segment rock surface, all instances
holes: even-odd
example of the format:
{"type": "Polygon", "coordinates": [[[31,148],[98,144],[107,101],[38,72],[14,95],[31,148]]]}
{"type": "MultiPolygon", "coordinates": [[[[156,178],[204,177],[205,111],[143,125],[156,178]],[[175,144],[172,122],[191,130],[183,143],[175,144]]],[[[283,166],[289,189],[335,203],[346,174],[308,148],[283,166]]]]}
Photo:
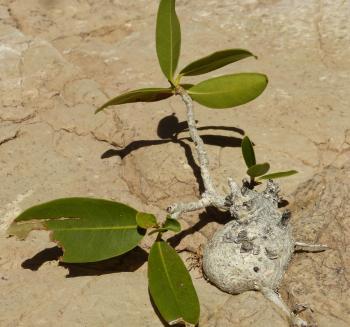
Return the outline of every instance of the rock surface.
{"type": "MultiPolygon", "coordinates": [[[[174,98],[159,103],[126,105],[121,109],[94,115],[94,109],[110,97],[131,88],[167,85],[157,64],[154,42],[155,17],[158,1],[142,0],[135,2],[116,0],[86,1],[68,0],[0,0],[0,189],[0,326],[111,326],[117,323],[128,326],[163,326],[149,304],[146,280],[145,253],[140,250],[136,263],[128,257],[105,265],[78,269],[80,277],[66,278],[67,270],[52,260],[59,256],[56,250],[40,251],[52,247],[45,233],[34,233],[26,243],[6,238],[4,232],[9,223],[21,210],[43,201],[66,196],[94,196],[126,202],[140,209],[165,216],[164,208],[174,201],[192,200],[198,196],[200,187],[187,132],[181,132],[177,140],[168,136],[170,131],[183,131],[185,112],[180,99],[174,98]],[[174,113],[180,124],[163,124],[174,113]]],[[[209,153],[214,180],[219,188],[225,188],[228,175],[239,181],[244,175],[244,164],[238,146],[244,130],[255,143],[258,160],[271,162],[273,170],[298,169],[299,175],[281,181],[281,187],[294,208],[294,237],[299,240],[328,243],[333,250],[322,254],[298,254],[293,260],[280,291],[291,304],[307,302],[312,308],[304,312],[308,320],[325,327],[350,325],[349,290],[349,212],[349,174],[350,128],[349,94],[350,70],[350,5],[348,1],[315,0],[309,1],[276,0],[200,1],[177,0],[177,9],[182,25],[183,43],[180,67],[215,50],[234,47],[245,48],[258,55],[259,60],[248,59],[222,69],[218,73],[253,71],[267,73],[270,83],[264,94],[255,101],[239,109],[215,111],[196,106],[196,116],[209,153]]],[[[195,279],[202,305],[201,326],[289,326],[276,309],[259,294],[250,292],[234,297],[221,292],[201,279],[195,279]]],[[[198,217],[197,213],[185,216],[181,222],[185,230],[170,240],[180,249],[197,250],[218,227],[216,211],[209,210],[198,217]]]]}

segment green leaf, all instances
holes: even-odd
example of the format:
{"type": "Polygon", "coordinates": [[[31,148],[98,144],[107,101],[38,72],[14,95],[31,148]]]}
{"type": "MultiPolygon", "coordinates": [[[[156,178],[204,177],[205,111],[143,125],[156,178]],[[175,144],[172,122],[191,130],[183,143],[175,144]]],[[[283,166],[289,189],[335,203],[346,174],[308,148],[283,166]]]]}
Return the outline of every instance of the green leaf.
{"type": "Polygon", "coordinates": [[[162,227],[163,228],[167,230],[169,230],[177,233],[181,231],[181,226],[178,220],[168,217],[167,218],[162,227]]]}
{"type": "Polygon", "coordinates": [[[250,167],[255,165],[256,163],[256,161],[254,149],[252,144],[248,136],[245,136],[242,141],[241,146],[243,157],[247,167],[250,168],[250,167]]]}
{"type": "Polygon", "coordinates": [[[184,76],[193,76],[207,73],[232,63],[251,56],[255,56],[250,52],[246,50],[242,49],[228,49],[216,52],[215,52],[207,56],[195,61],[191,63],[181,70],[180,74],[184,76]]]}
{"type": "Polygon", "coordinates": [[[10,227],[9,234],[25,238],[28,233],[34,229],[48,229],[52,231],[51,236],[52,240],[58,242],[58,245],[63,248],[64,253],[62,261],[74,263],[91,262],[99,261],[120,255],[133,249],[142,239],[144,232],[137,227],[136,220],[137,211],[134,209],[124,204],[100,199],[84,198],[64,198],[48,202],[29,208],[17,217],[10,227]]]}
{"type": "Polygon", "coordinates": [[[138,226],[145,229],[151,228],[156,226],[157,225],[157,221],[155,216],[152,214],[150,214],[142,212],[138,212],[136,216],[136,221],[138,226]]]}
{"type": "Polygon", "coordinates": [[[171,88],[142,88],[144,89],[139,89],[124,93],[110,100],[97,109],[94,113],[97,113],[109,106],[118,105],[127,103],[140,102],[153,102],[162,100],[167,98],[175,94],[171,88]]]}
{"type": "Polygon", "coordinates": [[[173,75],[177,66],[180,53],[181,41],[181,33],[179,21],[175,9],[175,0],[161,0],[159,6],[157,17],[156,34],[156,47],[159,63],[162,71],[169,81],[173,81],[173,75]]]}
{"type": "Polygon", "coordinates": [[[274,179],[285,177],[287,177],[298,173],[298,171],[294,170],[290,170],[288,171],[278,172],[269,174],[259,177],[259,180],[274,179]]]}
{"type": "Polygon", "coordinates": [[[254,178],[262,175],[266,174],[270,168],[270,167],[269,163],[264,163],[260,164],[257,164],[252,166],[247,170],[247,174],[252,177],[254,178]]]}
{"type": "Polygon", "coordinates": [[[177,322],[188,323],[194,325],[198,323],[200,311],[199,303],[197,295],[190,276],[183,262],[174,249],[164,241],[160,240],[155,242],[152,247],[149,255],[148,264],[148,276],[150,293],[155,304],[163,318],[170,324],[177,322]]]}
{"type": "Polygon", "coordinates": [[[203,81],[189,89],[188,92],[192,98],[192,99],[205,106],[218,109],[228,108],[244,104],[254,99],[262,93],[266,87],[268,81],[266,75],[255,73],[242,73],[240,74],[225,75],[203,81]]]}

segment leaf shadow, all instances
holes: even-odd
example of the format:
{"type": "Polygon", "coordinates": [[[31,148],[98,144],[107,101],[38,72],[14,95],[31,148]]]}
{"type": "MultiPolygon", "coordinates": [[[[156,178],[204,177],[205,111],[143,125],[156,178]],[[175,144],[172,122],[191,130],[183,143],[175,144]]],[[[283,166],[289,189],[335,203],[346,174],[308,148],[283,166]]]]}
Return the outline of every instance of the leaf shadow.
{"type": "MultiPolygon", "coordinates": [[[[174,113],[164,117],[159,122],[157,128],[157,134],[160,139],[150,140],[141,140],[133,141],[123,148],[119,149],[109,149],[101,155],[101,159],[109,158],[114,156],[118,156],[123,159],[130,154],[135,151],[142,148],[161,144],[172,143],[180,145],[184,150],[187,161],[193,172],[199,186],[199,190],[202,194],[204,190],[204,184],[200,173],[200,169],[195,160],[190,145],[186,142],[192,142],[191,138],[187,136],[185,137],[179,137],[180,133],[188,132],[188,126],[187,121],[180,122],[174,113]]],[[[240,147],[243,138],[232,136],[209,134],[202,134],[201,137],[205,144],[221,147],[240,147]]],[[[236,127],[224,126],[204,126],[196,128],[200,131],[207,130],[219,130],[235,132],[243,136],[245,134],[244,130],[236,127]]]]}
{"type": "MultiPolygon", "coordinates": [[[[87,263],[67,263],[59,261],[58,265],[67,269],[68,271],[67,278],[86,276],[94,276],[122,272],[133,272],[140,268],[148,259],[148,253],[139,247],[137,247],[132,250],[120,256],[97,262],[87,263]]],[[[31,258],[26,260],[21,264],[22,268],[37,271],[45,262],[58,260],[63,254],[62,249],[56,246],[42,250],[31,258]]]]}

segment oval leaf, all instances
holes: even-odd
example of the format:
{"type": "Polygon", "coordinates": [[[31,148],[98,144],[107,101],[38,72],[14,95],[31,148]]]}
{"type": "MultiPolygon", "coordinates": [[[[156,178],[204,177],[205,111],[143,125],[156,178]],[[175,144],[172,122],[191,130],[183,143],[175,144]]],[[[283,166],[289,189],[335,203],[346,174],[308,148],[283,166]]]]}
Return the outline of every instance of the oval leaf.
{"type": "Polygon", "coordinates": [[[97,113],[102,110],[109,106],[118,105],[127,103],[140,102],[153,102],[162,100],[168,98],[174,94],[172,88],[142,88],[144,89],[139,89],[124,93],[110,100],[97,109],[94,113],[97,113]]]}
{"type": "Polygon", "coordinates": [[[167,218],[162,227],[163,228],[167,230],[172,231],[176,233],[181,231],[181,226],[178,220],[168,217],[167,218]]]}
{"type": "Polygon", "coordinates": [[[181,33],[179,21],[175,9],[175,0],[161,0],[159,6],[157,17],[156,32],[156,47],[159,63],[162,71],[169,81],[173,81],[173,75],[177,66],[180,53],[181,41],[181,33]]]}
{"type": "Polygon", "coordinates": [[[290,170],[288,171],[278,172],[269,174],[259,177],[259,180],[274,179],[286,177],[293,175],[298,173],[298,171],[294,170],[290,170]]]}
{"type": "Polygon", "coordinates": [[[241,146],[243,157],[247,167],[250,168],[250,167],[255,165],[256,163],[256,161],[254,149],[252,144],[248,136],[245,136],[242,141],[241,146]]]}
{"type": "Polygon", "coordinates": [[[189,273],[186,268],[183,262],[174,249],[164,241],[160,240],[155,242],[152,247],[149,255],[148,264],[148,276],[150,293],[155,304],[163,318],[170,324],[177,322],[185,322],[194,325],[198,323],[200,311],[198,298],[189,273]]]}
{"type": "Polygon", "coordinates": [[[155,216],[152,214],[145,213],[141,212],[138,212],[136,216],[136,221],[138,226],[145,229],[151,228],[157,225],[157,221],[155,216]]]}
{"type": "Polygon", "coordinates": [[[252,166],[247,170],[247,174],[252,177],[254,178],[262,175],[266,174],[270,168],[270,167],[269,163],[263,163],[261,164],[257,164],[253,166],[252,166]]]}
{"type": "Polygon", "coordinates": [[[191,63],[181,70],[180,74],[184,76],[193,76],[207,73],[232,63],[251,56],[255,56],[250,52],[246,50],[242,49],[228,49],[216,52],[215,52],[208,56],[202,58],[191,63]]]}
{"type": "Polygon", "coordinates": [[[188,91],[192,99],[205,106],[218,109],[228,108],[244,104],[254,99],[262,93],[266,87],[268,81],[266,75],[255,73],[242,73],[240,74],[224,75],[204,81],[190,88],[188,91]]]}
{"type": "Polygon", "coordinates": [[[136,223],[136,210],[124,204],[100,199],[84,198],[65,198],[52,201],[31,207],[18,216],[10,227],[9,234],[25,237],[31,229],[48,229],[52,231],[51,238],[59,244],[63,249],[64,253],[62,261],[72,263],[93,262],[102,260],[117,256],[129,251],[135,247],[141,240],[143,236],[142,230],[140,231],[136,223]]]}

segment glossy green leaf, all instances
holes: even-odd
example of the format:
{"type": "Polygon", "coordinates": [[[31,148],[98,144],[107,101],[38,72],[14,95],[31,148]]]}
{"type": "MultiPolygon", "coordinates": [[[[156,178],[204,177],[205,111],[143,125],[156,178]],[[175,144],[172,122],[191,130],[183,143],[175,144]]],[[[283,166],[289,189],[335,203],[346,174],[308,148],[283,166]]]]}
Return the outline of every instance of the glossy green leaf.
{"type": "Polygon", "coordinates": [[[199,319],[200,310],[198,298],[189,273],[180,257],[174,249],[164,241],[160,240],[155,242],[152,247],[149,255],[148,264],[148,276],[150,293],[155,304],[163,318],[170,324],[177,322],[185,322],[189,324],[196,325],[199,319]]]}
{"type": "Polygon", "coordinates": [[[253,145],[248,136],[245,136],[242,141],[241,146],[243,157],[247,167],[250,168],[250,167],[255,165],[256,163],[255,153],[254,150],[253,145]]]}
{"type": "Polygon", "coordinates": [[[52,240],[58,242],[58,245],[63,248],[64,253],[62,261],[75,263],[99,261],[123,254],[136,247],[143,237],[144,231],[140,230],[136,223],[136,210],[124,204],[100,199],[84,198],[64,198],[48,202],[29,208],[17,217],[10,227],[9,234],[24,238],[32,229],[47,229],[52,231],[51,236],[52,240]]]}
{"type": "Polygon", "coordinates": [[[192,99],[205,106],[218,109],[228,108],[244,104],[254,99],[262,93],[266,87],[268,81],[266,75],[255,73],[243,73],[239,74],[225,75],[203,81],[187,90],[192,99]]]}
{"type": "Polygon", "coordinates": [[[168,217],[167,218],[162,227],[163,228],[170,231],[176,232],[176,233],[181,231],[181,226],[178,220],[168,217]]]}
{"type": "Polygon", "coordinates": [[[97,113],[110,106],[118,105],[127,103],[140,102],[153,102],[163,100],[175,94],[171,88],[142,88],[144,89],[139,89],[124,93],[108,101],[96,110],[95,113],[97,113]]]}
{"type": "Polygon", "coordinates": [[[157,221],[155,216],[152,214],[142,212],[138,212],[136,216],[136,221],[138,226],[145,229],[151,228],[156,226],[157,225],[157,221]]]}
{"type": "Polygon", "coordinates": [[[255,56],[250,52],[246,50],[242,49],[228,49],[216,52],[215,52],[207,56],[195,61],[191,63],[181,70],[180,74],[184,76],[193,76],[207,73],[214,70],[218,69],[229,64],[251,56],[255,56]]]}
{"type": "Polygon", "coordinates": [[[257,164],[253,166],[252,166],[247,170],[247,174],[252,177],[254,178],[260,176],[264,175],[265,174],[269,171],[270,167],[269,163],[264,163],[260,164],[257,164]]]}
{"type": "Polygon", "coordinates": [[[177,66],[180,53],[181,41],[181,33],[179,21],[175,9],[175,0],[161,0],[159,6],[157,17],[156,34],[156,47],[159,63],[162,71],[169,81],[173,81],[173,75],[177,66]]]}
{"type": "Polygon", "coordinates": [[[294,170],[290,170],[288,171],[278,172],[269,174],[259,177],[259,180],[274,179],[286,177],[293,175],[298,173],[298,171],[294,170]]]}

